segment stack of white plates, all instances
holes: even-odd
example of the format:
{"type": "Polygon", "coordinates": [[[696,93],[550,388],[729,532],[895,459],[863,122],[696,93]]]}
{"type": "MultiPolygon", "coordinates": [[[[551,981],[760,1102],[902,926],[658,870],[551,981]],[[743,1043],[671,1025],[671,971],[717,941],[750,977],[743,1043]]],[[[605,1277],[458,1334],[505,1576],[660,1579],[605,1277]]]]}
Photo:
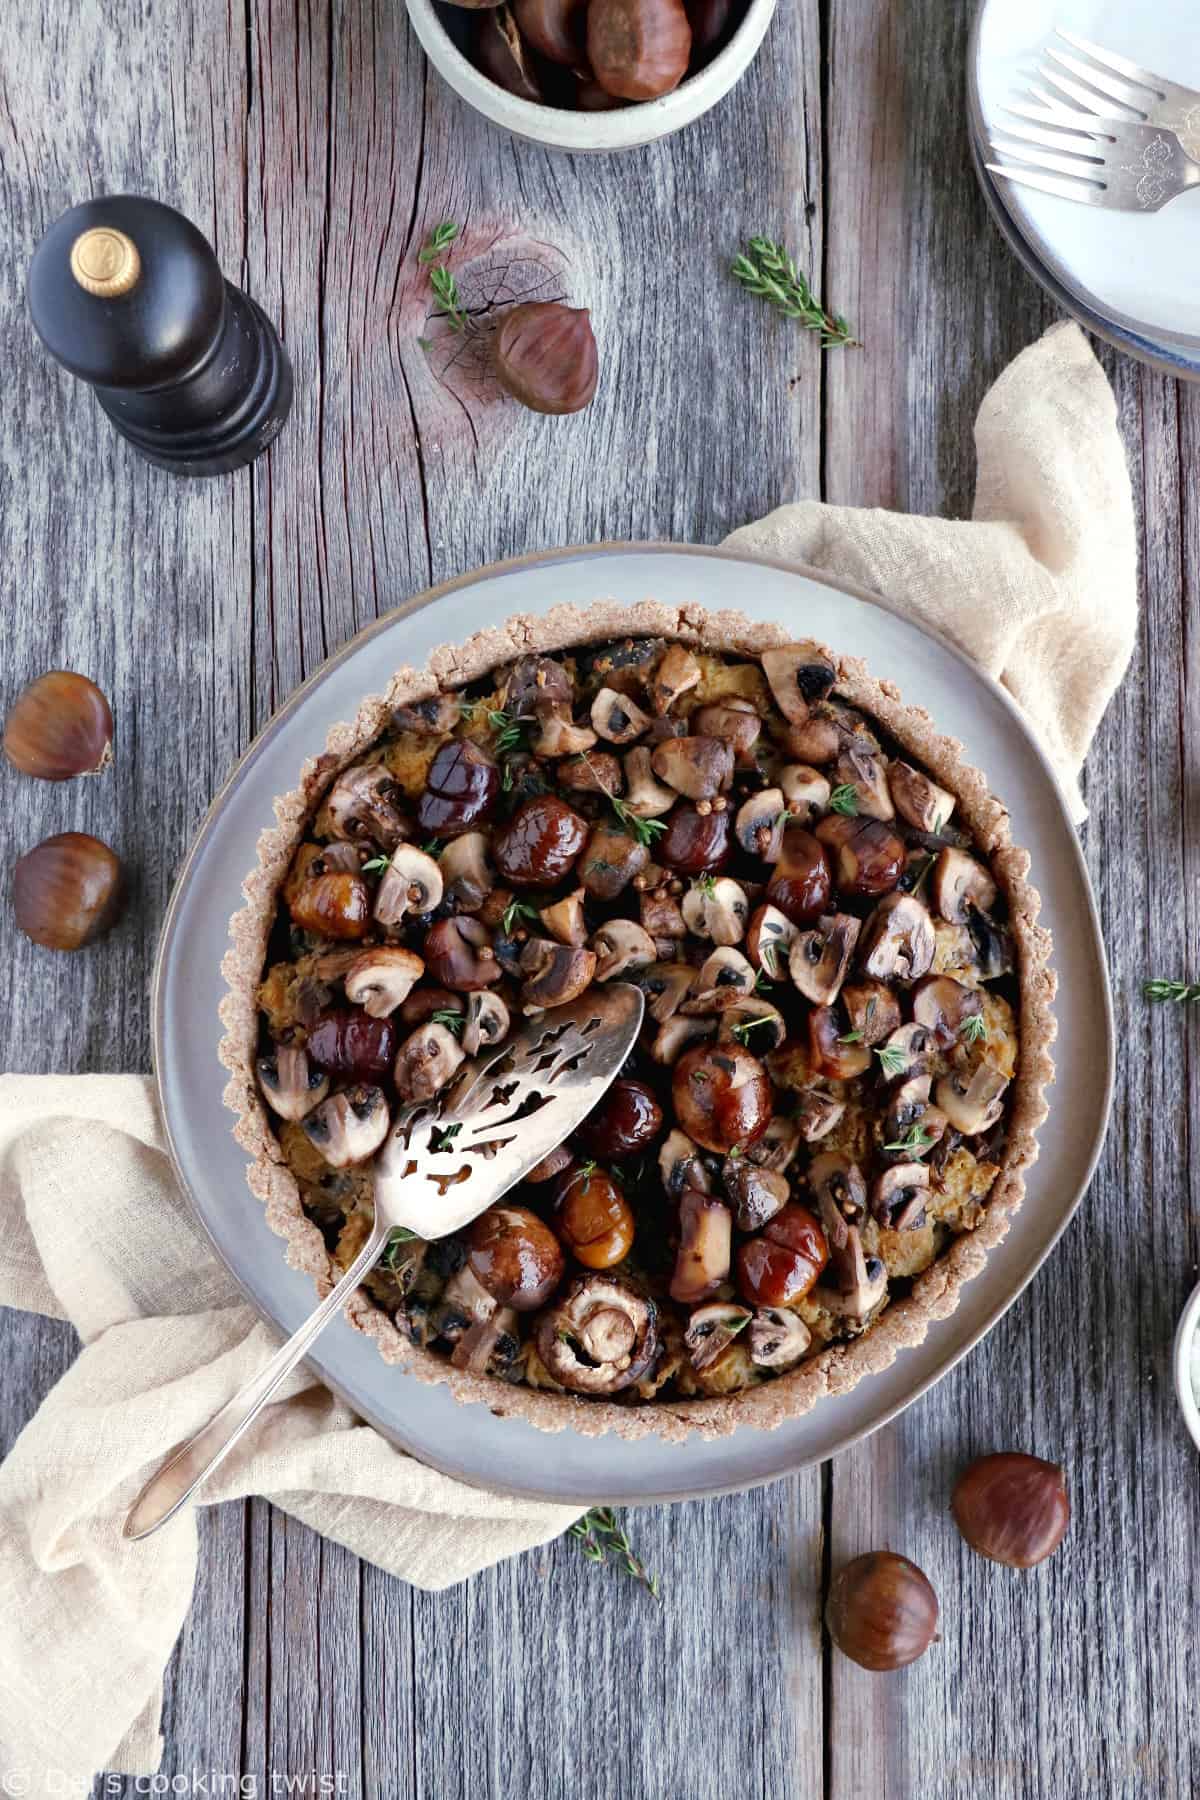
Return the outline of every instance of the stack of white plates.
{"type": "Polygon", "coordinates": [[[1068,54],[1077,54],[1054,33],[1060,26],[1117,55],[1200,91],[1200,16],[1196,0],[1160,0],[1152,7],[1135,6],[1128,0],[982,0],[972,36],[968,75],[969,120],[974,163],[988,205],[1005,238],[1037,281],[1088,329],[1136,357],[1184,378],[1200,379],[1200,187],[1180,197],[1157,213],[1146,215],[1075,203],[986,172],[984,162],[1001,160],[990,153],[989,139],[1014,123],[1003,110],[1029,84],[1046,47],[1055,44],[1068,54]]]}

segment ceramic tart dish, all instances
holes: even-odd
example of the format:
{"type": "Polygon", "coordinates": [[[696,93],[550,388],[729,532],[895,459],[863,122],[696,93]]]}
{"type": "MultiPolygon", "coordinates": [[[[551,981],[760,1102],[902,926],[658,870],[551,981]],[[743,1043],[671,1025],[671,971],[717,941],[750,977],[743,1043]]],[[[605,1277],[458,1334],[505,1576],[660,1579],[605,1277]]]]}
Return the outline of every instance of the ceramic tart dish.
{"type": "Polygon", "coordinates": [[[348,1310],[387,1361],[546,1430],[718,1436],[746,1423],[769,1429],[883,1368],[950,1311],[1021,1203],[1052,1068],[1054,976],[1025,852],[1010,843],[1006,810],[925,713],[854,658],[735,614],[644,602],[519,616],[396,676],[308,762],[262,838],[224,965],[226,1098],[270,1224],[323,1293],[360,1248],[371,1220],[372,1162],[396,1107],[440,1092],[467,1057],[502,1043],[515,1017],[565,1004],[593,982],[635,981],[647,994],[647,1025],[627,1068],[574,1138],[460,1236],[395,1243],[348,1310]]]}

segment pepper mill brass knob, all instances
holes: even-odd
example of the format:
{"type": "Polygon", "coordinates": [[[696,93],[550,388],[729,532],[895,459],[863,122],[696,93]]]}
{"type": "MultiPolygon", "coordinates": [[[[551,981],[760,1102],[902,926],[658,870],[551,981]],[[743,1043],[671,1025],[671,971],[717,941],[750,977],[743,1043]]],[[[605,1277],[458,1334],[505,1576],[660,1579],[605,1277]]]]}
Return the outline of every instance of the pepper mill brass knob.
{"type": "Polygon", "coordinates": [[[35,253],[27,282],[33,323],[47,349],[67,370],[93,387],[98,402],[121,435],[151,463],[179,474],[205,475],[229,472],[255,460],[281,430],[291,407],[292,367],[273,326],[251,298],[223,279],[214,252],[199,230],[179,212],[147,197],[124,195],[91,200],[71,209],[52,226],[35,253]]]}

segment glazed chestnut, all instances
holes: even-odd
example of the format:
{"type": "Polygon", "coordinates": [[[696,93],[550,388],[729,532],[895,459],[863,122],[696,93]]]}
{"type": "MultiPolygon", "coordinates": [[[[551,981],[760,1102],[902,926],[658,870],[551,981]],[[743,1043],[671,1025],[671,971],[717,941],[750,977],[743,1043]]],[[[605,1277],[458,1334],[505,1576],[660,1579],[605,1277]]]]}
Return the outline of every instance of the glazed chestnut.
{"type": "Polygon", "coordinates": [[[821,844],[813,834],[801,827],[793,825],[784,830],[781,853],[767,888],[767,901],[797,925],[811,924],[828,910],[832,891],[832,879],[829,861],[821,844]]]}
{"type": "Polygon", "coordinates": [[[588,823],[557,796],[545,795],[524,802],[506,825],[495,834],[492,846],[493,861],[502,878],[514,887],[554,887],[569,874],[588,836],[588,823]]]}
{"type": "Polygon", "coordinates": [[[9,761],[21,772],[48,781],[62,781],[78,775],[100,773],[112,765],[113,718],[107,698],[89,678],[71,671],[54,670],[33,681],[17,698],[4,725],[3,750],[9,761]]]}
{"type": "Polygon", "coordinates": [[[598,380],[598,353],[588,311],[555,302],[531,302],[513,307],[503,313],[492,341],[492,363],[498,379],[509,394],[530,409],[543,414],[564,415],[581,411],[593,400],[598,380]]]}
{"type": "Polygon", "coordinates": [[[533,1212],[521,1207],[502,1204],[491,1207],[472,1224],[467,1237],[469,1266],[481,1285],[498,1301],[519,1311],[532,1311],[544,1304],[560,1281],[565,1266],[562,1250],[552,1231],[533,1212]]]}
{"type": "Polygon", "coordinates": [[[471,915],[459,915],[435,923],[426,935],[421,951],[428,979],[436,985],[461,993],[475,992],[502,980],[503,971],[491,944],[486,928],[471,915]]]}
{"type": "Polygon", "coordinates": [[[631,1079],[619,1079],[614,1082],[599,1104],[577,1129],[575,1136],[588,1156],[609,1160],[630,1155],[652,1142],[661,1132],[663,1121],[662,1111],[651,1089],[642,1082],[631,1079]]]}
{"type": "Polygon", "coordinates": [[[790,1305],[808,1293],[815,1284],[829,1259],[828,1244],[820,1222],[806,1207],[790,1202],[766,1224],[759,1234],[742,1242],[737,1255],[737,1289],[748,1305],[790,1305]]]}
{"type": "Polygon", "coordinates": [[[728,862],[731,850],[729,808],[700,813],[694,804],[681,801],[672,808],[666,819],[666,829],[655,845],[655,859],[673,871],[686,876],[719,871],[728,862]]]}
{"type": "Polygon", "coordinates": [[[590,1269],[606,1269],[622,1261],[631,1248],[635,1233],[634,1215],[615,1181],[605,1171],[574,1169],[562,1179],[555,1205],[556,1224],[560,1235],[578,1261],[590,1269]]]}
{"type": "Polygon", "coordinates": [[[693,35],[681,0],[590,0],[587,19],[587,59],[598,81],[608,92],[629,100],[648,100],[674,90],[687,71],[693,35]]]}
{"type": "Polygon", "coordinates": [[[470,739],[460,738],[443,743],[435,753],[428,772],[427,781],[418,803],[417,820],[421,832],[439,838],[456,837],[474,828],[490,816],[500,788],[500,774],[496,765],[479,746],[470,739]]]}
{"type": "Polygon", "coordinates": [[[826,1623],[833,1641],[841,1651],[860,1666],[875,1672],[905,1667],[922,1656],[936,1638],[939,1613],[937,1597],[923,1570],[906,1558],[891,1552],[872,1552],[857,1557],[840,1570],[832,1583],[826,1610],[826,1623]]]}
{"type": "Polygon", "coordinates": [[[333,1009],[320,1016],[311,1029],[306,1046],[310,1062],[330,1073],[346,1076],[356,1082],[375,1082],[389,1074],[397,1053],[398,1031],[392,1018],[376,1018],[354,1008],[333,1009]]]}
{"type": "Polygon", "coordinates": [[[833,857],[834,879],[839,895],[854,898],[875,898],[891,891],[898,885],[906,865],[906,851],[902,839],[887,825],[877,820],[829,814],[818,823],[815,834],[833,857]]]}
{"type": "Polygon", "coordinates": [[[476,43],[476,62],[483,73],[500,87],[520,98],[537,103],[543,100],[542,90],[508,6],[501,4],[482,11],[479,16],[476,43]]]}
{"type": "Polygon", "coordinates": [[[587,0],[512,0],[512,11],[521,34],[534,50],[550,61],[573,68],[583,68],[586,58],[585,40],[586,33],[587,0]]]}
{"type": "Polygon", "coordinates": [[[1062,1467],[1027,1454],[1010,1452],[985,1455],[971,1464],[959,1478],[952,1493],[951,1512],[967,1544],[984,1556],[1013,1568],[1031,1568],[1045,1560],[1060,1546],[1070,1521],[1070,1506],[1062,1467]]]}
{"type": "Polygon", "coordinates": [[[765,1068],[750,1052],[735,1044],[699,1045],[685,1052],[673,1068],[672,1097],[680,1129],[695,1142],[709,1150],[726,1154],[735,1147],[746,1148],[764,1134],[772,1115],[772,1088],[765,1068]]]}
{"type": "Polygon", "coordinates": [[[18,927],[35,942],[49,948],[73,951],[101,936],[118,920],[123,900],[122,866],[113,851],[92,836],[73,832],[53,836],[23,855],[15,865],[13,881],[14,914],[18,927]]]}
{"type": "Polygon", "coordinates": [[[365,936],[370,926],[371,902],[367,884],[359,875],[343,871],[330,871],[303,881],[288,898],[288,905],[293,923],[301,929],[338,940],[357,940],[365,936]]]}

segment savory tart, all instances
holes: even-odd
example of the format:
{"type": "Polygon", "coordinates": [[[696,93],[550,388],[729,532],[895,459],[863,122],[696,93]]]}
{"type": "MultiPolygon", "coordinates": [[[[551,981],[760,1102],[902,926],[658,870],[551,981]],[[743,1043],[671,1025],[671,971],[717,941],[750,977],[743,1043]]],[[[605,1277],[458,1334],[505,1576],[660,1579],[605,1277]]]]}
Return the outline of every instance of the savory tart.
{"type": "Polygon", "coordinates": [[[648,603],[516,619],[395,678],[305,769],[299,789],[281,801],[232,929],[223,1050],[239,1140],[255,1155],[249,1183],[323,1292],[362,1246],[372,1216],[372,1162],[398,1106],[449,1090],[466,1059],[502,1043],[516,1018],[561,1006],[595,983],[634,981],[646,994],[646,1025],[625,1071],[574,1137],[461,1235],[394,1242],[349,1309],[388,1360],[547,1429],[716,1434],[745,1422],[769,1427],[884,1366],[950,1310],[1019,1205],[1052,1070],[1049,944],[1002,806],[926,716],[852,659],[768,625],[648,603]]]}

